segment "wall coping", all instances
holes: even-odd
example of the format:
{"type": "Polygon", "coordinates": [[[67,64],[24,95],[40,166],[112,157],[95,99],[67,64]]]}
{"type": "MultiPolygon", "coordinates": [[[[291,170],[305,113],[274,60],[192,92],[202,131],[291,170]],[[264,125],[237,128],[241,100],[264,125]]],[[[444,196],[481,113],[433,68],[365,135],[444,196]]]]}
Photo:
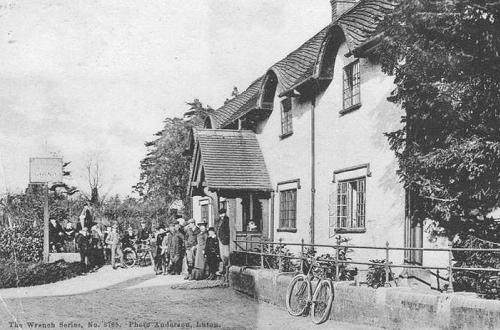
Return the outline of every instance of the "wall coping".
{"type": "MultiPolygon", "coordinates": [[[[429,328],[442,329],[487,329],[500,328],[500,301],[484,299],[461,293],[443,293],[418,291],[408,287],[380,288],[376,289],[364,286],[354,286],[352,282],[334,282],[335,295],[334,304],[329,318],[345,322],[365,324],[394,329],[404,328],[409,329],[429,328]]],[[[286,310],[285,299],[286,289],[294,274],[288,273],[281,273],[276,270],[231,266],[229,271],[230,285],[233,289],[242,292],[260,300],[274,304],[286,310]]]]}

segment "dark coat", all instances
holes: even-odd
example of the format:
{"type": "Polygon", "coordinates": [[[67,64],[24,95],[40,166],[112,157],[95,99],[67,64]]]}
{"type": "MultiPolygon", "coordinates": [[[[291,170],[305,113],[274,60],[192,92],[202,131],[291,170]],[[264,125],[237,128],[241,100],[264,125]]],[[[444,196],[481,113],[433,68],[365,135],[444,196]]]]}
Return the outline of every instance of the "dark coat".
{"type": "Polygon", "coordinates": [[[219,243],[218,239],[215,237],[208,237],[206,241],[205,251],[204,252],[207,257],[214,257],[214,256],[218,257],[220,256],[219,243]]]}
{"type": "Polygon", "coordinates": [[[76,236],[76,243],[80,252],[85,253],[88,251],[90,245],[90,241],[89,236],[81,235],[83,234],[79,233],[76,236]]]}
{"type": "Polygon", "coordinates": [[[90,230],[91,226],[92,228],[93,221],[93,217],[91,211],[88,209],[86,209],[84,219],[84,226],[88,228],[90,230]]]}
{"type": "Polygon", "coordinates": [[[180,257],[184,256],[185,252],[185,247],[184,238],[183,234],[179,231],[172,236],[172,239],[169,251],[170,253],[170,258],[173,259],[177,259],[180,257]]]}
{"type": "Polygon", "coordinates": [[[217,228],[217,235],[220,241],[223,245],[229,245],[230,238],[230,234],[229,219],[226,215],[224,218],[219,220],[217,228]]]}
{"type": "Polygon", "coordinates": [[[161,254],[162,248],[163,239],[165,238],[166,234],[167,233],[161,233],[156,236],[156,252],[157,254],[161,254]]]}
{"type": "Polygon", "coordinates": [[[49,242],[54,243],[58,243],[62,241],[63,240],[63,236],[61,235],[63,232],[63,230],[60,224],[56,222],[56,225],[53,225],[52,222],[49,222],[49,242]]]}

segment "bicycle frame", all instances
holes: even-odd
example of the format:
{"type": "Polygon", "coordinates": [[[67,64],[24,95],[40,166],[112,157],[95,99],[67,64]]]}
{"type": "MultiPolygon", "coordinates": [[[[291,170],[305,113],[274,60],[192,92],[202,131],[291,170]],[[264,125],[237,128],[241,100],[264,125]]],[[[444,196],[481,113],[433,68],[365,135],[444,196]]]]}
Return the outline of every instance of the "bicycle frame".
{"type": "Polygon", "coordinates": [[[311,319],[317,324],[324,322],[328,317],[329,313],[334,297],[332,280],[327,275],[326,277],[327,272],[324,272],[325,266],[328,262],[319,261],[315,258],[310,258],[310,263],[309,268],[306,273],[297,274],[291,281],[287,290],[286,302],[287,304],[287,309],[291,315],[298,316],[309,310],[311,313],[311,319]],[[297,311],[291,307],[291,303],[292,295],[296,297],[305,296],[306,299],[302,300],[305,304],[297,311]],[[325,284],[330,291],[326,302],[320,299],[318,299],[320,290],[325,284]],[[319,319],[315,317],[315,311],[321,303],[325,304],[325,313],[322,314],[319,319]],[[293,293],[293,287],[297,285],[297,281],[302,281],[297,288],[297,292],[293,293]],[[319,279],[314,289],[314,291],[312,286],[315,278],[319,279]],[[322,271],[321,275],[316,274],[315,270],[321,269],[322,271]]]}

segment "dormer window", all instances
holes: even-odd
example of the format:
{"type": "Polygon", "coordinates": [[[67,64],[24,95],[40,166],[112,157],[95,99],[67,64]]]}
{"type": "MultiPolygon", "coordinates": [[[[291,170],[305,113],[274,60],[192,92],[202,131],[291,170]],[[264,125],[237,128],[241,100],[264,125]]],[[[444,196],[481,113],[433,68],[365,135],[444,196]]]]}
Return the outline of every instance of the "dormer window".
{"type": "Polygon", "coordinates": [[[281,138],[284,138],[293,134],[292,115],[292,101],[290,97],[288,97],[281,101],[281,138]]]}
{"type": "Polygon", "coordinates": [[[343,108],[340,113],[343,114],[357,109],[361,106],[360,99],[360,79],[359,60],[357,60],[345,66],[343,70],[343,108]]]}

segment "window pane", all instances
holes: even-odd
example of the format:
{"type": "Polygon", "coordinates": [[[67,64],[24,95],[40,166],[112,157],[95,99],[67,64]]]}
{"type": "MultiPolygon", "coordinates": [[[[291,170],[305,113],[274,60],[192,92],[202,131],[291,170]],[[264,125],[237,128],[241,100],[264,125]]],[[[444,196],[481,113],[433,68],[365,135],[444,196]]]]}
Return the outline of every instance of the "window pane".
{"type": "Polygon", "coordinates": [[[285,134],[290,133],[293,131],[292,122],[292,105],[291,98],[285,98],[281,103],[281,128],[282,134],[285,134]]]}
{"type": "Polygon", "coordinates": [[[344,67],[343,74],[343,108],[345,109],[360,103],[360,83],[359,60],[344,67]]]}
{"type": "Polygon", "coordinates": [[[366,196],[365,190],[366,188],[366,179],[364,178],[339,182],[337,188],[337,202],[336,209],[337,227],[346,228],[365,228],[365,222],[366,196]]]}
{"type": "Polygon", "coordinates": [[[280,228],[295,228],[296,220],[296,190],[295,189],[291,190],[280,191],[280,228]]]}

